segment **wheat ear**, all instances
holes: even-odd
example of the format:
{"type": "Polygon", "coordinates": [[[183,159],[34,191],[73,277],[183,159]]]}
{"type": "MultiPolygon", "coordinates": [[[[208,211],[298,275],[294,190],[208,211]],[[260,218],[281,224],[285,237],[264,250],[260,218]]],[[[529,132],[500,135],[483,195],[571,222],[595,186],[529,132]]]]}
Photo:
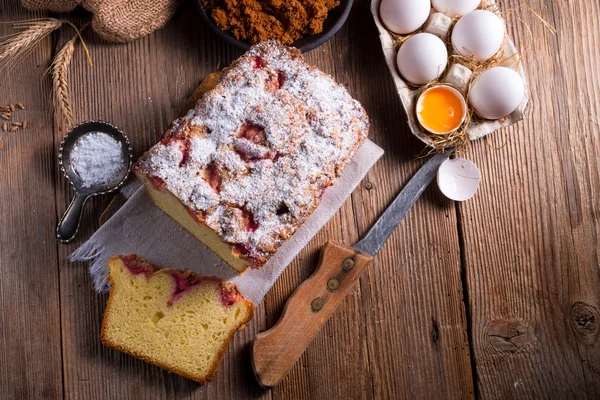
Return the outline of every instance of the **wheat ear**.
{"type": "Polygon", "coordinates": [[[22,29],[22,31],[0,38],[0,66],[0,70],[9,69],[24,56],[31,52],[38,42],[63,25],[64,21],[52,18],[34,20],[17,22],[13,24],[13,28],[22,29]]]}
{"type": "Polygon", "coordinates": [[[73,55],[75,43],[80,35],[75,35],[72,39],[67,42],[55,57],[49,69],[52,75],[53,91],[53,101],[55,110],[55,114],[59,123],[63,121],[66,125],[65,130],[70,129],[75,123],[69,95],[68,76],[68,69],[73,55]]]}

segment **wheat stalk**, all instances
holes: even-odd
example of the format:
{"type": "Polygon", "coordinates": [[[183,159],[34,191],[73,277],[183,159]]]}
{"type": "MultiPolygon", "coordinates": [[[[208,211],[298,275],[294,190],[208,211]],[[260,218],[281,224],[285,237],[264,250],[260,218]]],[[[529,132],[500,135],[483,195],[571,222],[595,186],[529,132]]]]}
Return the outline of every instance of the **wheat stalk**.
{"type": "MultiPolygon", "coordinates": [[[[69,67],[73,54],[76,40],[80,39],[90,66],[93,65],[88,49],[81,35],[81,31],[71,22],[52,18],[17,21],[12,24],[13,28],[22,30],[13,34],[0,38],[0,71],[11,68],[27,54],[32,51],[36,44],[63,25],[68,24],[76,31],[76,35],[64,45],[57,54],[46,72],[52,72],[53,101],[58,122],[65,122],[67,128],[73,127],[75,120],[69,98],[69,90],[67,76],[69,67]]],[[[86,28],[88,23],[82,29],[86,28]]]]}
{"type": "Polygon", "coordinates": [[[49,69],[52,75],[53,91],[53,101],[56,115],[59,123],[64,121],[66,125],[65,130],[74,126],[75,122],[69,97],[68,74],[68,68],[73,55],[75,43],[80,36],[77,34],[65,44],[55,57],[49,69]]]}
{"type": "Polygon", "coordinates": [[[53,101],[56,119],[59,123],[64,122],[66,125],[65,130],[69,129],[74,126],[75,120],[70,100],[68,80],[68,70],[74,51],[75,44],[78,38],[84,49],[89,65],[94,66],[87,47],[82,37],[81,32],[89,26],[89,23],[83,26],[80,30],[74,25],[67,21],[65,22],[69,24],[75,29],[76,33],[74,37],[66,43],[60,51],[56,55],[46,73],[50,72],[52,76],[53,92],[53,101]]]}
{"type": "Polygon", "coordinates": [[[0,43],[0,71],[4,69],[9,69],[15,65],[15,63],[30,52],[38,42],[63,25],[64,21],[52,18],[17,22],[13,24],[13,28],[22,29],[22,31],[3,37],[0,43]]]}

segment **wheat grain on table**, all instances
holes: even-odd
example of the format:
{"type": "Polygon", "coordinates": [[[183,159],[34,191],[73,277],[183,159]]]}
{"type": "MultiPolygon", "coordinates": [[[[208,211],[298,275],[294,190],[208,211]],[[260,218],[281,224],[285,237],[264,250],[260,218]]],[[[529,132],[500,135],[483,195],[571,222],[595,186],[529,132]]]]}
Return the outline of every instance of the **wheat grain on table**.
{"type": "MultiPolygon", "coordinates": [[[[434,186],[426,191],[353,290],[280,385],[269,392],[260,388],[253,378],[247,351],[228,351],[213,383],[202,386],[102,346],[98,335],[107,296],[94,293],[86,264],[69,264],[66,257],[98,228],[98,218],[112,198],[94,198],[86,210],[77,241],[67,246],[54,242],[54,228],[73,193],[57,166],[56,151],[65,131],[53,118],[49,78],[40,78],[55,54],[74,33],[65,29],[44,40],[2,80],[0,105],[21,102],[27,107],[16,111],[28,121],[28,129],[0,133],[0,256],[0,384],[3,398],[160,399],[180,398],[343,399],[485,398],[489,399],[600,398],[600,201],[600,46],[599,3],[581,0],[531,0],[527,4],[558,31],[552,35],[533,14],[523,9],[508,16],[509,35],[528,50],[523,60],[532,96],[524,121],[473,144],[466,155],[480,166],[484,180],[475,198],[458,206],[443,198],[434,186]]],[[[357,0],[346,24],[327,44],[305,55],[308,61],[336,77],[364,106],[372,119],[371,139],[387,152],[338,213],[292,263],[266,297],[251,324],[232,341],[232,350],[246,349],[255,335],[275,324],[289,295],[313,271],[319,249],[331,238],[350,244],[363,235],[420,165],[422,146],[410,133],[381,51],[367,0],[357,0]]],[[[69,73],[73,112],[78,120],[100,118],[115,123],[131,138],[136,157],[156,141],[205,75],[235,60],[242,53],[221,41],[197,16],[196,3],[186,2],[166,28],[127,45],[113,45],[94,39],[88,44],[96,66],[89,68],[84,53],[75,51],[69,73]]],[[[45,13],[27,13],[17,1],[0,0],[0,22],[45,17],[45,13]]],[[[499,0],[502,10],[517,9],[521,1],[499,0]]],[[[79,13],[62,16],[82,25],[88,16],[79,13]]],[[[0,36],[10,33],[10,25],[0,23],[0,36]]]]}

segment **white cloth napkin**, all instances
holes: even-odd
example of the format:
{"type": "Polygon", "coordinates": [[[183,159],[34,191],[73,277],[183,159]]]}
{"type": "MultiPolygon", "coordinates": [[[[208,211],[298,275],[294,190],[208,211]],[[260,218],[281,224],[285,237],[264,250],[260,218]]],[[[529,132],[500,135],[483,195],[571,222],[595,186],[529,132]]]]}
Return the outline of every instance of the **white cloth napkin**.
{"type": "Polygon", "coordinates": [[[337,211],[343,204],[377,160],[383,155],[383,150],[368,139],[357,152],[333,187],[326,191],[319,206],[296,233],[280,247],[274,256],[260,270],[248,269],[241,275],[236,272],[210,250],[154,205],[139,182],[135,180],[121,191],[128,199],[121,209],[93,234],[89,240],[68,257],[72,261],[86,261],[90,263],[90,271],[97,291],[106,291],[109,287],[107,262],[111,257],[121,254],[136,254],[161,267],[170,266],[179,269],[189,269],[200,275],[211,275],[236,283],[244,297],[258,305],[279,276],[300,251],[337,211]]]}

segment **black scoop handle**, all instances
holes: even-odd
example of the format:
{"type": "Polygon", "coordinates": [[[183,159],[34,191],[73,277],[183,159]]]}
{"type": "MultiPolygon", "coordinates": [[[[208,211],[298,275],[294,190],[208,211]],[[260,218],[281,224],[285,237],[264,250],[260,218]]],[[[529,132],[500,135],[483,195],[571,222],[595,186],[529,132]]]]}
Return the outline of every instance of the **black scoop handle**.
{"type": "Polygon", "coordinates": [[[79,225],[85,203],[89,197],[88,195],[83,195],[76,192],[74,197],[58,224],[57,229],[57,239],[62,243],[69,243],[75,238],[79,225]]]}

